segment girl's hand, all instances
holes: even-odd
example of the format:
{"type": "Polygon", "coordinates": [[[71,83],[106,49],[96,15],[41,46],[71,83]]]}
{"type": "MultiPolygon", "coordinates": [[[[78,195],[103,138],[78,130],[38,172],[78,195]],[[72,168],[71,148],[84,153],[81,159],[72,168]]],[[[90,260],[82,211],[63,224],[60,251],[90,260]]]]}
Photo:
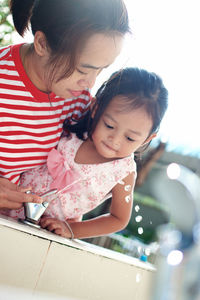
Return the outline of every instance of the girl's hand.
{"type": "Polygon", "coordinates": [[[40,221],[40,223],[41,227],[46,229],[56,234],[66,238],[71,238],[71,233],[68,228],[65,222],[59,220],[54,218],[42,217],[40,221]]]}
{"type": "Polygon", "coordinates": [[[13,209],[18,209],[22,207],[24,201],[25,202],[29,202],[42,203],[44,200],[40,197],[34,194],[26,194],[25,192],[32,189],[30,187],[26,188],[22,188],[11,182],[8,179],[4,178],[0,178],[0,208],[13,209]]]}

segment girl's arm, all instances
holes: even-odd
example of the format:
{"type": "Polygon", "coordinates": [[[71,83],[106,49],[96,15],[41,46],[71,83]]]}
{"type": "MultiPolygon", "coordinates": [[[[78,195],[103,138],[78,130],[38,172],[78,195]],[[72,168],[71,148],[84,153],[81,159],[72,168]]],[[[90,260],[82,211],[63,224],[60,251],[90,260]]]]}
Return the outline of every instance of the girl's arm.
{"type": "MultiPolygon", "coordinates": [[[[74,234],[74,238],[84,238],[100,236],[119,231],[126,227],[130,219],[132,209],[133,201],[133,189],[135,182],[135,175],[136,174],[132,173],[122,180],[123,184],[119,183],[113,188],[112,193],[112,200],[109,214],[102,215],[92,219],[79,222],[70,222],[70,226],[74,234]]],[[[63,222],[53,219],[44,218],[41,222],[42,227],[46,228],[56,233],[70,239],[71,235],[67,227],[63,222]]]]}

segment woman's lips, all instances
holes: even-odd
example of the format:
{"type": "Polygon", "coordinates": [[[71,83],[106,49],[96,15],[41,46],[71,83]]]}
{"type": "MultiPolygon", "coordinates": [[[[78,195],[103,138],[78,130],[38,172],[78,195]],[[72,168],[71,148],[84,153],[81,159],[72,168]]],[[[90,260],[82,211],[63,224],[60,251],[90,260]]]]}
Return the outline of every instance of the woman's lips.
{"type": "Polygon", "coordinates": [[[71,90],[70,89],[70,93],[75,97],[79,97],[82,93],[82,89],[81,91],[71,90]]]}

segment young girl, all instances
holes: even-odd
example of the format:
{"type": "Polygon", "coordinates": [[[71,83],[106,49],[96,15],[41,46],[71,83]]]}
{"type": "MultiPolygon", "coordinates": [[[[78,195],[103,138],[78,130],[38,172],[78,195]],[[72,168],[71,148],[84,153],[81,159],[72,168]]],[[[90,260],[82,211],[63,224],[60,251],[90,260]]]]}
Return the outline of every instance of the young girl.
{"type": "Polygon", "coordinates": [[[105,83],[101,86],[96,95],[96,99],[92,108],[82,120],[74,125],[65,124],[66,129],[70,130],[70,136],[61,138],[57,150],[53,149],[48,155],[47,165],[27,172],[22,175],[21,182],[22,186],[32,186],[33,191],[39,194],[53,188],[58,188],[57,198],[50,203],[40,223],[42,227],[68,238],[85,238],[103,235],[121,230],[126,226],[130,218],[133,201],[133,190],[136,177],[136,165],[133,158],[133,153],[137,151],[142,147],[146,147],[155,136],[167,107],[167,91],[161,80],[156,74],[135,68],[127,68],[115,74],[105,83]],[[99,205],[110,191],[112,195],[112,200],[109,214],[104,215],[85,221],[81,221],[81,216],[99,205]]]}
{"type": "Polygon", "coordinates": [[[109,66],[120,52],[124,36],[129,30],[127,10],[122,0],[11,0],[10,5],[15,27],[18,33],[22,36],[29,27],[34,35],[33,43],[26,43],[8,46],[0,49],[0,178],[0,208],[15,209],[22,207],[23,203],[43,200],[34,194],[26,194],[18,185],[20,174],[29,169],[45,164],[48,153],[59,141],[64,120],[74,118],[78,119],[84,115],[90,104],[90,94],[89,89],[94,85],[97,75],[105,68],[109,66]]]}

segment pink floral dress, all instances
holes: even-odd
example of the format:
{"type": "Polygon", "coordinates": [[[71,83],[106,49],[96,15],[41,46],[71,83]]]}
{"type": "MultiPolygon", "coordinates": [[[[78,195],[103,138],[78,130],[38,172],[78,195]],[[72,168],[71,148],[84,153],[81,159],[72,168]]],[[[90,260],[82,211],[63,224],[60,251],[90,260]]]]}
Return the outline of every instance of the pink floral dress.
{"type": "MultiPolygon", "coordinates": [[[[53,188],[57,188],[58,191],[56,199],[51,201],[45,212],[45,215],[62,220],[74,218],[78,218],[84,214],[92,210],[103,202],[106,195],[110,193],[112,189],[117,183],[122,181],[129,173],[136,172],[136,164],[132,156],[104,163],[96,164],[79,164],[75,162],[76,153],[83,141],[77,138],[75,134],[72,134],[71,138],[62,138],[59,143],[57,149],[50,151],[46,165],[27,171],[22,175],[20,184],[23,186],[32,186],[34,193],[41,194],[53,188]]],[[[23,209],[15,211],[10,211],[10,216],[15,217],[23,217],[23,209]]]]}

